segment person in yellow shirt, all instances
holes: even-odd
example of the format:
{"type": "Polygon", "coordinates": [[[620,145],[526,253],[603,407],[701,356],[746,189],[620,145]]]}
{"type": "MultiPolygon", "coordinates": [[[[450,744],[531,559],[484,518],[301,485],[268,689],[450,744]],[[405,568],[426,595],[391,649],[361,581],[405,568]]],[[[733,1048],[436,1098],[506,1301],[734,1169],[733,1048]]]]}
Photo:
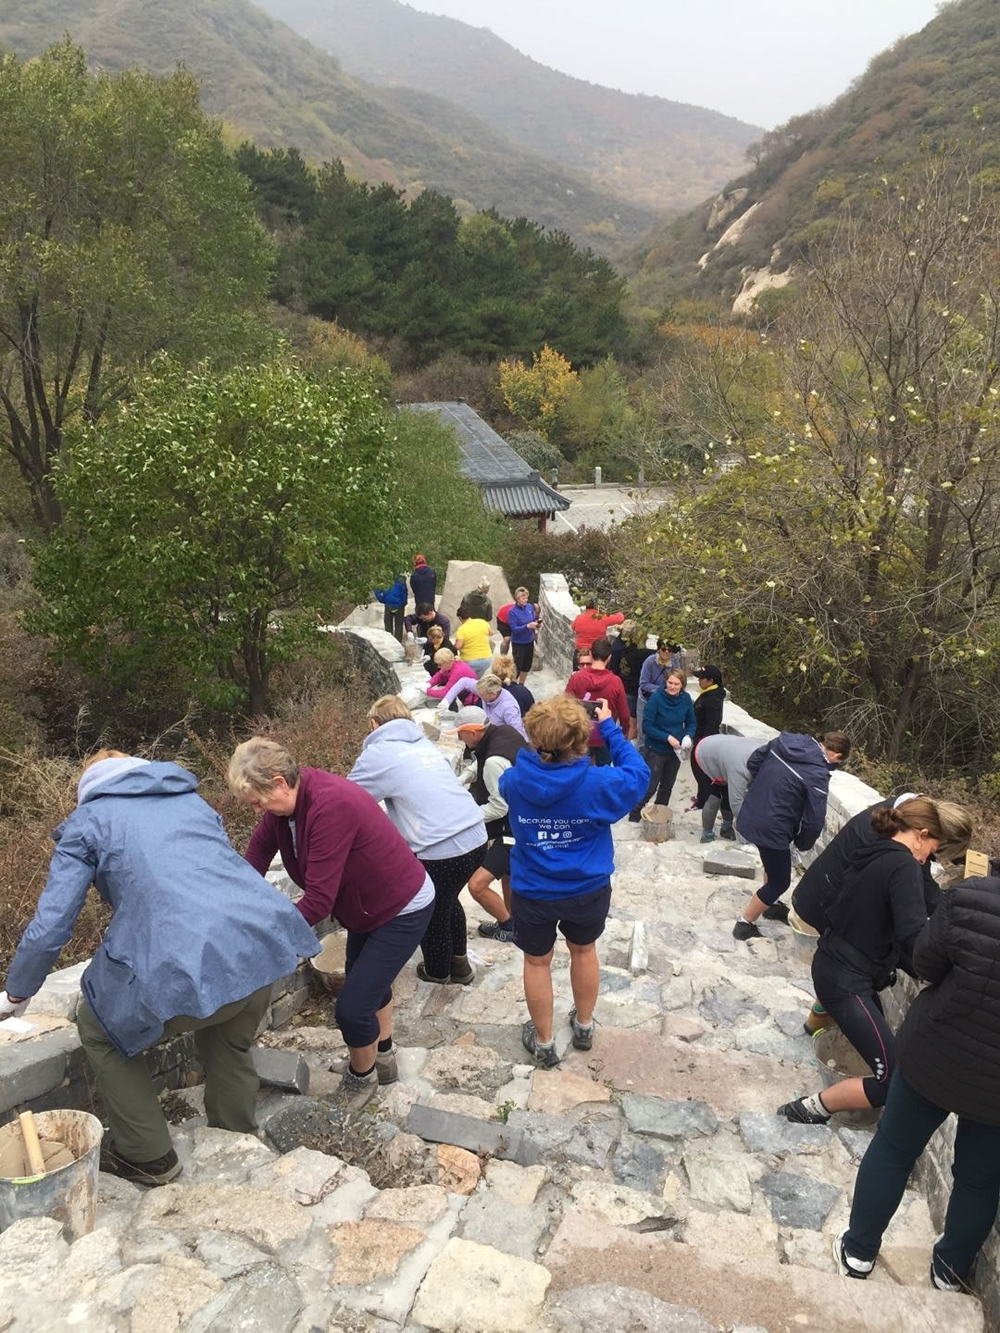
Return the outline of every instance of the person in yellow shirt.
{"type": "Polygon", "coordinates": [[[459,626],[453,637],[459,659],[472,667],[478,677],[490,669],[492,662],[492,649],[490,639],[490,627],[486,620],[463,615],[463,611],[460,607],[457,614],[459,626]]]}

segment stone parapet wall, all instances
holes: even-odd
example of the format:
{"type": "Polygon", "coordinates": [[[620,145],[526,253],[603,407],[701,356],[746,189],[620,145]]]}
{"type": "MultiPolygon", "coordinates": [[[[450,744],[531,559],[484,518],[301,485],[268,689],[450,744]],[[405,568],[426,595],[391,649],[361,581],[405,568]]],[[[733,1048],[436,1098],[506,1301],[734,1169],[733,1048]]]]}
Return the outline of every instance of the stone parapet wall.
{"type": "Polygon", "coordinates": [[[537,644],[538,655],[545,668],[568,678],[572,671],[574,640],[572,621],[583,609],[572,600],[566,578],[562,574],[547,573],[540,576],[539,602],[542,619],[537,644]]]}

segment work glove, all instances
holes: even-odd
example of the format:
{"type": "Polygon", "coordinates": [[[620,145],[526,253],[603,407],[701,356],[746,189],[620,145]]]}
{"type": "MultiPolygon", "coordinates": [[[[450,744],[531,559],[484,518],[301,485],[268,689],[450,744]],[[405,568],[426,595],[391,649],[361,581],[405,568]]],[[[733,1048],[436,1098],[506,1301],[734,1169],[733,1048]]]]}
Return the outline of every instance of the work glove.
{"type": "Polygon", "coordinates": [[[29,999],[17,1000],[16,1001],[8,997],[7,992],[4,991],[0,993],[0,1020],[11,1016],[20,1017],[25,1011],[29,1003],[29,999]]]}

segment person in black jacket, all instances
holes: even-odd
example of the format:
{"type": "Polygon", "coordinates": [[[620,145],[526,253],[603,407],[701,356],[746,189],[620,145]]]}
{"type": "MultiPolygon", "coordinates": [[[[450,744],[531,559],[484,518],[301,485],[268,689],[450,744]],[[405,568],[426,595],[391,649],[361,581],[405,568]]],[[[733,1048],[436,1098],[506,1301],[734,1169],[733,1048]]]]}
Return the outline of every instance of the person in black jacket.
{"type": "Polygon", "coordinates": [[[835,1255],[843,1274],[864,1279],[872,1269],[885,1231],[899,1205],[910,1173],[932,1135],[951,1112],[958,1116],[953,1167],[954,1182],[943,1233],[935,1243],[931,1258],[931,1281],[936,1288],[954,1291],[966,1289],[975,1257],[992,1228],[1000,1198],[1000,879],[972,878],[943,893],[940,906],[914,941],[911,958],[917,975],[931,984],[911,1004],[898,1037],[898,1068],[893,1077],[884,1114],[859,1169],[849,1227],[835,1242],[835,1255]]]}
{"type": "MultiPolygon", "coordinates": [[[[726,694],[720,669],[712,664],[694,671],[699,683],[700,691],[694,702],[696,728],[693,740],[695,745],[702,739],[719,734],[721,730],[724,701],[726,694]]],[[[691,766],[696,785],[696,793],[688,808],[701,810],[712,793],[713,781],[698,765],[692,751],[691,766]]],[[[703,833],[701,842],[714,841],[714,831],[708,830],[703,833]]]]}
{"type": "MultiPolygon", "coordinates": [[[[871,816],[876,809],[899,806],[915,797],[918,793],[908,792],[894,799],[877,802],[850,819],[806,870],[792,894],[792,905],[798,917],[821,936],[827,927],[826,907],[841,890],[854,853],[859,847],[876,843],[877,836],[872,827],[871,816]]],[[[949,860],[964,856],[972,838],[972,821],[966,810],[952,802],[936,801],[945,834],[945,843],[939,851],[949,860]]],[[[817,1001],[805,1021],[805,1030],[814,1034],[833,1023],[817,1001]]],[[[936,857],[929,856],[923,866],[925,902],[936,905],[938,893],[931,868],[936,857]]]]}
{"type": "Polygon", "coordinates": [[[778,1113],[797,1123],[826,1124],[834,1112],[884,1106],[895,1061],[895,1038],[885,1018],[878,992],[891,983],[897,965],[913,975],[912,945],[937,904],[938,889],[926,892],[921,866],[948,834],[936,803],[927,797],[916,797],[895,808],[877,808],[870,818],[877,841],[857,847],[839,894],[827,907],[827,925],[813,958],[812,974],[817,998],[873,1072],[870,1076],[844,1079],[822,1092],[780,1106],[778,1113]]]}
{"type": "Polygon", "coordinates": [[[742,942],[761,935],[756,922],[761,915],[787,922],[788,909],[777,901],[791,884],[791,842],[802,852],[812,848],[824,827],[831,769],[845,760],[851,750],[850,740],[843,732],[828,732],[819,740],[803,734],[783,732],[753,753],[746,763],[751,782],[735,822],[738,833],[758,848],[765,877],[761,889],[753,894],[733,928],[733,937],[742,942]]]}

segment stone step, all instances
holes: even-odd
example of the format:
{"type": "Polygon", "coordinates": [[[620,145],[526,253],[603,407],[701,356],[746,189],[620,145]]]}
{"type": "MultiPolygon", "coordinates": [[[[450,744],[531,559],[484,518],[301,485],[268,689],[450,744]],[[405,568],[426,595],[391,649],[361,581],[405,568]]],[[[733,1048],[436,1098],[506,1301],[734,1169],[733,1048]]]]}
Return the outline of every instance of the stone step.
{"type": "Polygon", "coordinates": [[[558,1293],[586,1284],[609,1283],[647,1293],[661,1301],[694,1310],[716,1327],[755,1326],[773,1333],[831,1333],[897,1333],[910,1329],[926,1332],[947,1329],[949,1333],[985,1333],[983,1309],[975,1298],[936,1291],[931,1287],[900,1286],[888,1281],[856,1281],[793,1264],[736,1257],[728,1252],[725,1217],[719,1216],[716,1244],[695,1246],[672,1240],[659,1233],[638,1233],[606,1225],[592,1214],[580,1211],[565,1215],[543,1261],[552,1276],[549,1301],[558,1299],[558,1293]]]}

